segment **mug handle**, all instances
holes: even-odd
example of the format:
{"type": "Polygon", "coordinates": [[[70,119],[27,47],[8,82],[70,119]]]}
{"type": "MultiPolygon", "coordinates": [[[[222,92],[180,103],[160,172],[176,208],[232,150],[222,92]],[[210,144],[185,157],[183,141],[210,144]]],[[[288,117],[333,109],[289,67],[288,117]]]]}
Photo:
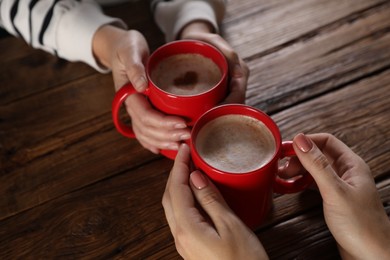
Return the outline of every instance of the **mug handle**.
{"type": "Polygon", "coordinates": [[[127,83],[119,89],[116,93],[112,103],[112,116],[114,124],[117,130],[123,135],[130,138],[135,138],[135,134],[131,126],[128,126],[121,121],[119,116],[119,112],[122,105],[128,96],[138,93],[135,89],[131,83],[127,83]]]}
{"type": "MultiPolygon", "coordinates": [[[[296,179],[292,179],[288,180],[280,178],[277,174],[275,178],[274,188],[274,192],[281,194],[285,194],[294,193],[305,190],[308,187],[313,183],[313,179],[311,175],[311,174],[306,171],[302,173],[301,177],[300,177],[296,179]]],[[[281,159],[285,157],[297,156],[293,148],[293,142],[291,141],[287,141],[282,143],[282,154],[281,159]]]]}

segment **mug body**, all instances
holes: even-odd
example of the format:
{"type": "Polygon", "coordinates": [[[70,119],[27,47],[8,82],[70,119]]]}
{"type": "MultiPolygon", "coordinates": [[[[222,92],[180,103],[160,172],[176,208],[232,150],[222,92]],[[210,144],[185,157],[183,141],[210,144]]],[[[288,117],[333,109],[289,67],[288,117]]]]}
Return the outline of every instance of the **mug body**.
{"type": "Polygon", "coordinates": [[[257,228],[266,218],[272,207],[273,187],[276,174],[278,170],[278,163],[281,153],[282,144],[279,129],[273,120],[266,114],[254,108],[245,105],[233,104],[231,105],[222,105],[208,111],[197,121],[192,130],[190,146],[191,146],[191,155],[195,166],[206,174],[216,185],[232,210],[240,217],[243,222],[253,229],[257,228]],[[200,130],[208,123],[215,119],[226,115],[233,115],[248,116],[262,122],[272,134],[274,142],[275,148],[271,158],[266,164],[258,168],[248,172],[234,173],[219,169],[209,164],[200,154],[197,147],[197,138],[200,130]]]}

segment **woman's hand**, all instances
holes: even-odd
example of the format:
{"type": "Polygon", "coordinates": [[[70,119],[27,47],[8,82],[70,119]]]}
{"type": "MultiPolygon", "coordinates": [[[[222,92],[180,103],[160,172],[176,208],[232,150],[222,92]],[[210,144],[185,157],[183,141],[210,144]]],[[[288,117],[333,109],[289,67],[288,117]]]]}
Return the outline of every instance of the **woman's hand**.
{"type": "MultiPolygon", "coordinates": [[[[93,47],[94,53],[99,62],[104,66],[112,69],[113,76],[116,90],[118,90],[124,85],[130,82],[139,93],[146,89],[148,84],[145,69],[145,65],[149,55],[149,47],[143,35],[137,31],[133,30],[128,31],[109,25],[100,28],[94,36],[93,47]]],[[[158,153],[160,149],[177,150],[179,146],[179,142],[190,138],[190,132],[186,125],[185,119],[175,116],[168,116],[154,109],[142,94],[135,94],[127,98],[125,102],[127,112],[130,116],[132,120],[132,127],[138,141],[146,148],[154,153],[158,153]]]]}
{"type": "Polygon", "coordinates": [[[229,93],[223,103],[245,103],[246,92],[248,79],[250,74],[248,67],[242,59],[238,55],[225,39],[224,39],[219,35],[214,33],[211,25],[206,22],[199,21],[195,21],[187,25],[182,31],[180,35],[180,39],[191,39],[203,41],[208,43],[214,46],[222,52],[228,61],[230,82],[229,89],[229,93]]]}
{"type": "Polygon", "coordinates": [[[343,258],[364,259],[390,259],[390,223],[379,197],[370,169],[364,161],[342,142],[330,134],[318,134],[306,136],[300,133],[293,140],[294,148],[301,163],[310,173],[316,181],[323,200],[324,214],[327,225],[338,243],[340,252],[343,258]]]}
{"type": "Polygon", "coordinates": [[[232,211],[228,206],[217,189],[209,179],[199,171],[195,171],[190,174],[189,166],[190,160],[189,148],[186,144],[182,144],[180,148],[168,180],[162,202],[167,220],[175,240],[176,247],[180,255],[185,259],[268,259],[267,255],[263,247],[253,232],[248,228],[241,221],[232,211]]]}

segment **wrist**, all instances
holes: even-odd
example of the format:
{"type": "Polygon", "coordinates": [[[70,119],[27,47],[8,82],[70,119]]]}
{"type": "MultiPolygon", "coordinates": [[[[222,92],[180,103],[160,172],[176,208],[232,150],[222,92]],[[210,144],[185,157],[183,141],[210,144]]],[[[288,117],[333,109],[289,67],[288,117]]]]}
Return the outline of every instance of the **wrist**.
{"type": "MultiPolygon", "coordinates": [[[[383,214],[378,214],[376,220],[376,225],[370,228],[371,233],[367,237],[367,256],[373,259],[390,259],[390,222],[387,215],[383,209],[383,214]]],[[[375,213],[370,213],[373,214],[375,213]]]]}
{"type": "Polygon", "coordinates": [[[189,23],[185,26],[183,28],[179,34],[179,37],[177,38],[181,39],[190,38],[189,35],[196,33],[215,33],[214,27],[209,22],[200,20],[198,21],[194,21],[189,23]]]}
{"type": "Polygon", "coordinates": [[[386,214],[386,219],[384,219],[384,222],[383,227],[381,230],[381,235],[377,242],[377,247],[378,257],[381,257],[376,259],[390,259],[390,246],[389,248],[390,242],[390,221],[386,214]]]}
{"type": "Polygon", "coordinates": [[[115,51],[115,44],[119,43],[121,38],[127,31],[112,25],[104,25],[97,30],[94,35],[92,43],[92,48],[93,54],[95,58],[99,65],[103,66],[110,69],[112,68],[112,61],[113,51],[115,51]]]}
{"type": "Polygon", "coordinates": [[[355,259],[390,259],[390,246],[389,248],[390,240],[390,222],[387,218],[382,221],[378,221],[376,227],[369,230],[372,231],[360,237],[360,246],[358,246],[353,250],[345,250],[339,246],[339,250],[341,255],[344,260],[355,259]]]}

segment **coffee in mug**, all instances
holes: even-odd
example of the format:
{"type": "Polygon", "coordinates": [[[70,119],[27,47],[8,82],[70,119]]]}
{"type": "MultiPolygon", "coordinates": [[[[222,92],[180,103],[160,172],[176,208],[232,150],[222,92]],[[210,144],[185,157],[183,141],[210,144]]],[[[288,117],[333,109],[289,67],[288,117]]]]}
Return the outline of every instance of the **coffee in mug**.
{"type": "Polygon", "coordinates": [[[301,178],[286,180],[278,177],[279,161],[286,157],[296,156],[291,142],[282,142],[281,134],[278,127],[271,117],[261,111],[249,106],[237,104],[229,104],[219,106],[209,110],[200,117],[192,129],[190,143],[192,160],[196,168],[204,172],[213,182],[219,190],[229,206],[248,227],[256,230],[263,222],[272,209],[274,191],[281,194],[298,192],[307,188],[313,181],[311,175],[307,173],[302,173],[301,178]]]}
{"type": "Polygon", "coordinates": [[[155,85],[159,87],[162,90],[172,94],[184,96],[196,95],[207,91],[214,87],[221,80],[222,74],[220,68],[211,59],[199,54],[178,54],[166,58],[158,63],[153,69],[150,76],[155,85]]]}
{"type": "Polygon", "coordinates": [[[256,170],[267,164],[274,156],[276,149],[275,141],[271,132],[262,122],[249,116],[231,114],[233,115],[226,115],[216,118],[204,125],[197,135],[196,144],[196,149],[205,162],[221,171],[240,174],[256,170]]]}

